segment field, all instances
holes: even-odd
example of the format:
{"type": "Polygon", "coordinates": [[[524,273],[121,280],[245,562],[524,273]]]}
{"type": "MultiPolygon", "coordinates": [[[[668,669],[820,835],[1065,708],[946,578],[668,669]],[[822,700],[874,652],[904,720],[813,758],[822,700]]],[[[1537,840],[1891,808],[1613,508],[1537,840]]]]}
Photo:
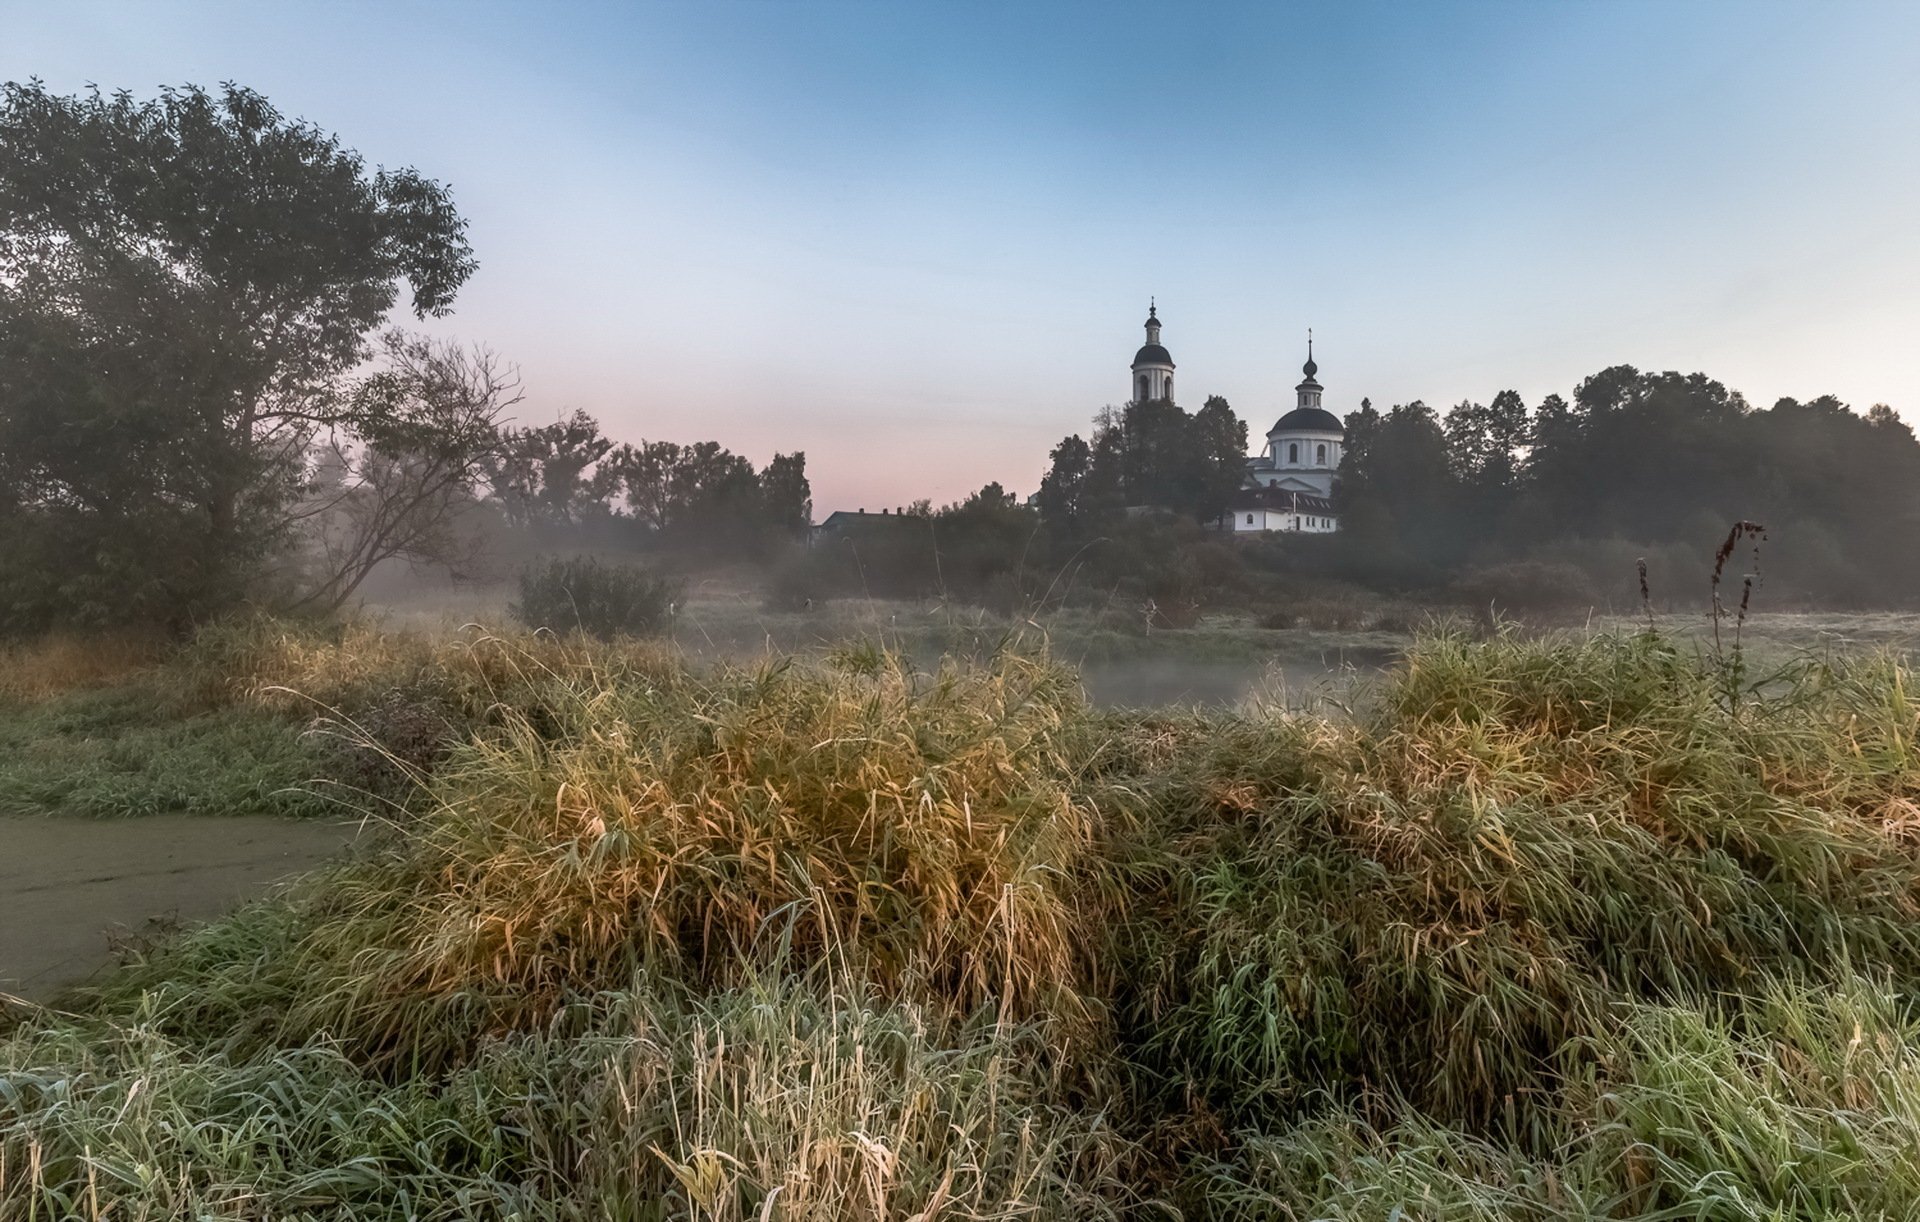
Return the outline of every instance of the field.
{"type": "Polygon", "coordinates": [[[210,631],[183,650],[55,644],[13,651],[0,672],[0,799],[21,814],[277,810],[308,819],[355,805],[379,831],[354,854],[221,921],[132,951],[125,967],[46,1006],[13,1004],[0,1035],[0,1218],[1169,1218],[1779,1218],[1920,1216],[1920,721],[1904,656],[1919,620],[1758,617],[1716,650],[1703,623],[1603,624],[1574,631],[1372,625],[1279,632],[1233,621],[1165,633],[1092,618],[1026,626],[936,607],[864,605],[782,615],[694,599],[669,645],[254,623],[210,631]],[[1183,709],[1093,700],[1071,668],[1122,662],[1233,667],[1251,686],[1183,709]]]}

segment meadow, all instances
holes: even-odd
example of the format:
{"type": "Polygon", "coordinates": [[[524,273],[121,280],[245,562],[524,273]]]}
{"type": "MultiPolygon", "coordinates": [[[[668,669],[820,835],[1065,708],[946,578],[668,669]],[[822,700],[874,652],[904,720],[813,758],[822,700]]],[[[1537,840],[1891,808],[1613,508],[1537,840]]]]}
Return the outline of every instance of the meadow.
{"type": "Polygon", "coordinates": [[[1400,633],[1357,699],[1137,709],[1096,706],[1062,657],[1073,634],[981,620],[978,638],[921,642],[885,609],[885,631],[759,654],[526,635],[247,623],[207,631],[185,648],[51,645],[13,650],[0,673],[5,732],[44,753],[0,775],[16,806],[128,816],[181,800],[255,807],[246,775],[293,812],[349,804],[383,831],[355,855],[225,919],[147,948],[92,987],[0,1018],[0,1218],[1297,1219],[1920,1217],[1920,722],[1899,624],[1853,625],[1845,644],[1755,621],[1738,660],[1687,625],[1551,632],[1440,626],[1400,633]],[[132,735],[120,788],[60,786],[86,752],[132,735]]]}

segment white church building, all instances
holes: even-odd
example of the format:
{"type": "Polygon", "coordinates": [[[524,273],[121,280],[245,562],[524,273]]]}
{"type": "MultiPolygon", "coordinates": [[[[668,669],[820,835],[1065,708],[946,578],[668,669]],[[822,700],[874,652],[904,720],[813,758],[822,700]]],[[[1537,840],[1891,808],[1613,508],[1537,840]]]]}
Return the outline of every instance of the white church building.
{"type": "MultiPolygon", "coordinates": [[[[1338,530],[1338,518],[1331,497],[1346,438],[1341,420],[1322,406],[1323,387],[1316,379],[1317,370],[1309,334],[1308,356],[1303,368],[1304,379],[1295,387],[1296,405],[1266,433],[1264,452],[1248,458],[1244,486],[1231,500],[1222,524],[1236,534],[1272,532],[1331,533],[1338,530]]],[[[1137,351],[1131,369],[1133,399],[1173,399],[1174,362],[1161,341],[1161,327],[1156,307],[1150,305],[1145,344],[1137,351]]]]}

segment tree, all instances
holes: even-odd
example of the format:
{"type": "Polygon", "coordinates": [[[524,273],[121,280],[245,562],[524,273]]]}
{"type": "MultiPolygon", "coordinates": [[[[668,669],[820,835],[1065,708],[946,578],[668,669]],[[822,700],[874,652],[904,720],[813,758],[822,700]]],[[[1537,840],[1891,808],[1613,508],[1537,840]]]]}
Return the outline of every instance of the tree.
{"type": "Polygon", "coordinates": [[[1429,575],[1459,556],[1463,544],[1455,517],[1455,491],[1443,428],[1430,407],[1417,400],[1379,415],[1369,404],[1347,418],[1348,434],[1336,499],[1342,511],[1343,544],[1359,565],[1396,579],[1429,575]]]}
{"type": "Polygon", "coordinates": [[[379,424],[357,442],[337,433],[328,437],[317,456],[311,503],[301,510],[311,572],[288,609],[312,608],[330,613],[345,604],[379,564],[394,559],[457,570],[471,558],[474,544],[460,535],[460,516],[473,505],[473,492],[485,464],[500,443],[499,419],[519,398],[516,379],[485,349],[471,350],[394,331],[383,339],[387,367],[363,381],[354,393],[362,416],[379,424]]]}
{"type": "Polygon", "coordinates": [[[805,473],[805,453],[797,451],[791,454],[776,454],[760,475],[760,486],[767,524],[775,531],[794,537],[804,537],[812,524],[812,504],[810,483],[805,473]]]}
{"type": "Polygon", "coordinates": [[[57,96],[36,82],[7,84],[0,96],[0,448],[9,526],[67,557],[37,591],[9,586],[12,622],[64,612],[84,618],[150,617],[178,625],[241,598],[261,564],[288,544],[310,445],[324,431],[366,437],[383,423],[342,388],[344,373],[368,355],[367,336],[392,310],[405,280],[416,316],[442,316],[476,265],[446,188],[411,169],[367,171],[358,155],[313,125],[284,118],[257,93],[229,84],[216,94],[189,85],[140,102],[127,93],[57,96]]]}
{"type": "Polygon", "coordinates": [[[623,443],[606,458],[606,465],[622,490],[631,516],[647,532],[657,535],[665,531],[676,511],[670,486],[670,475],[680,460],[681,448],[672,442],[642,442],[638,447],[623,443]]]}
{"type": "Polygon", "coordinates": [[[614,449],[614,442],[601,435],[598,421],[584,411],[578,410],[544,427],[507,429],[500,446],[487,459],[484,472],[491,491],[511,523],[522,526],[575,526],[605,512],[607,499],[619,483],[614,467],[602,462],[614,449]]]}
{"type": "Polygon", "coordinates": [[[686,445],[644,441],[637,446],[623,445],[608,454],[597,475],[609,489],[622,491],[631,516],[651,541],[670,546],[704,546],[732,554],[758,552],[778,536],[801,536],[811,526],[812,502],[803,453],[777,454],[763,471],[756,473],[750,461],[710,441],[686,445]]]}
{"type": "Polygon", "coordinates": [[[1226,398],[1211,395],[1193,418],[1190,432],[1195,470],[1190,510],[1199,521],[1210,522],[1225,514],[1228,501],[1245,483],[1247,462],[1247,426],[1236,416],[1226,398]]]}
{"type": "Polygon", "coordinates": [[[1167,399],[1136,401],[1117,412],[1109,408],[1096,417],[1096,430],[1091,447],[1072,437],[1054,451],[1055,469],[1041,489],[1042,512],[1057,520],[1070,503],[1072,516],[1083,521],[1117,512],[1121,506],[1152,506],[1172,510],[1203,522],[1218,518],[1245,478],[1246,429],[1224,398],[1212,395],[1199,412],[1190,415],[1167,399]],[[1087,452],[1084,469],[1080,468],[1082,447],[1087,452]]]}
{"type": "Polygon", "coordinates": [[[1049,472],[1042,478],[1036,505],[1043,519],[1070,532],[1088,512],[1089,507],[1083,503],[1085,487],[1092,468],[1093,451],[1078,434],[1065,437],[1051,452],[1049,472]]]}
{"type": "Polygon", "coordinates": [[[1491,493],[1511,486],[1515,478],[1520,453],[1527,442],[1528,419],[1524,403],[1516,391],[1502,390],[1488,406],[1465,400],[1449,411],[1445,423],[1447,458],[1457,480],[1469,488],[1491,493]]]}

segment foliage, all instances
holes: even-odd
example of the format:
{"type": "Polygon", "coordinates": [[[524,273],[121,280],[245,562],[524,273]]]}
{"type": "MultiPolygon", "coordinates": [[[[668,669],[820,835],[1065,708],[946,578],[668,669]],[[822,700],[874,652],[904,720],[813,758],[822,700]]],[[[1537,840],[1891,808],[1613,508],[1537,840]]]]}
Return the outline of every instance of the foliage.
{"type": "Polygon", "coordinates": [[[29,630],[54,623],[156,621],[178,628],[243,598],[260,565],[288,544],[309,441],[327,429],[375,442],[389,418],[340,392],[343,375],[368,354],[364,337],[387,316],[405,279],[417,316],[442,315],[475,265],[446,188],[410,169],[366,171],[358,155],[312,125],[283,118],[261,95],[231,84],[214,94],[190,85],[141,102],[128,94],[60,96],[33,82],[6,85],[0,99],[0,539],[0,630],[29,630]]]}
{"type": "Polygon", "coordinates": [[[636,566],[605,563],[593,557],[557,557],[530,565],[520,576],[520,600],[510,609],[515,618],[533,628],[547,628],[562,632],[578,631],[607,640],[619,635],[643,636],[662,632],[669,626],[673,605],[680,593],[676,582],[636,566]]]}
{"type": "Polygon", "coordinates": [[[602,436],[597,420],[581,410],[545,426],[506,429],[500,446],[484,460],[484,470],[494,500],[501,505],[509,522],[524,527],[538,523],[553,525],[579,524],[605,512],[604,502],[617,486],[615,471],[601,463],[614,448],[614,441],[602,436]]]}

